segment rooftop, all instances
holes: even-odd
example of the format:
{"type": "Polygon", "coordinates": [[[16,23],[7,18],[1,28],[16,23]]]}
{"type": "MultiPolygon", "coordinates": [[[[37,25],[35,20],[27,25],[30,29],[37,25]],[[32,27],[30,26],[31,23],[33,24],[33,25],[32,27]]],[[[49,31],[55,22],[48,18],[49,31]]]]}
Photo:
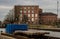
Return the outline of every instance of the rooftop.
{"type": "Polygon", "coordinates": [[[47,15],[45,16],[50,15],[56,15],[56,16],[58,15],[51,12],[45,12],[40,15],[47,15]]]}
{"type": "Polygon", "coordinates": [[[14,5],[17,6],[40,6],[38,5],[14,5]]]}

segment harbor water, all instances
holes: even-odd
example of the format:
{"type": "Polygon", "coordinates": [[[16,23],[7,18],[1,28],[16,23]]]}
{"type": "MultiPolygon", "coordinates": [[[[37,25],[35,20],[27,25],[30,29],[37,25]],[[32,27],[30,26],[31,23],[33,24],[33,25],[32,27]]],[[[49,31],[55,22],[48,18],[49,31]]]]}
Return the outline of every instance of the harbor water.
{"type": "Polygon", "coordinates": [[[51,34],[46,34],[46,36],[48,36],[60,38],[60,32],[54,31],[52,31],[40,30],[42,32],[49,32],[51,34]]]}
{"type": "Polygon", "coordinates": [[[1,32],[5,33],[6,29],[5,31],[5,28],[0,28],[0,34],[1,32]]]}
{"type": "MultiPolygon", "coordinates": [[[[56,37],[60,38],[60,32],[52,31],[40,30],[38,31],[45,32],[49,32],[51,34],[46,34],[46,36],[49,36],[56,37]]],[[[6,29],[5,31],[5,28],[0,28],[0,34],[2,30],[3,33],[5,33],[6,29]]]]}

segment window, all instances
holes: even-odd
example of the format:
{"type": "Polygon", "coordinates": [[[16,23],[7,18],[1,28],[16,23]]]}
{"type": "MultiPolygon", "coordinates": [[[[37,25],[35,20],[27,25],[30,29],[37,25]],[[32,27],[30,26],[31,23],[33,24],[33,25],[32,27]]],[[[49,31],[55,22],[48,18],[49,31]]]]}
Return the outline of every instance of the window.
{"type": "Polygon", "coordinates": [[[26,13],[26,10],[24,10],[24,13],[26,13]]]}
{"type": "Polygon", "coordinates": [[[28,14],[28,17],[30,17],[30,14],[28,14]]]}
{"type": "Polygon", "coordinates": [[[34,7],[31,8],[34,9],[34,7]]]}
{"type": "Polygon", "coordinates": [[[37,15],[39,14],[35,14],[35,17],[39,16],[37,15]]]}
{"type": "Polygon", "coordinates": [[[26,7],[23,8],[26,9],[26,7]]]}
{"type": "Polygon", "coordinates": [[[28,13],[30,13],[30,10],[28,10],[28,13]]]}
{"type": "Polygon", "coordinates": [[[20,13],[22,13],[22,10],[20,10],[20,13]]]}
{"type": "Polygon", "coordinates": [[[28,21],[31,21],[29,17],[28,21]]]}
{"type": "Polygon", "coordinates": [[[23,14],[26,16],[27,16],[27,14],[23,14]]]}
{"type": "Polygon", "coordinates": [[[19,19],[22,20],[22,18],[19,19]]]}
{"type": "Polygon", "coordinates": [[[27,8],[30,9],[30,7],[27,8]]]}
{"type": "Polygon", "coordinates": [[[37,18],[34,19],[37,20],[37,18]]]}
{"type": "Polygon", "coordinates": [[[32,14],[32,17],[34,17],[34,14],[32,14]]]}
{"type": "Polygon", "coordinates": [[[18,20],[17,16],[16,19],[17,20],[18,20]]]}
{"type": "Polygon", "coordinates": [[[22,8],[23,7],[19,8],[22,9],[22,8]]]}
{"type": "Polygon", "coordinates": [[[22,14],[20,14],[20,17],[22,17],[22,14]]]}
{"type": "Polygon", "coordinates": [[[32,21],[34,21],[34,18],[32,18],[32,21]]]}
{"type": "Polygon", "coordinates": [[[34,11],[31,12],[34,13],[34,11]]]}

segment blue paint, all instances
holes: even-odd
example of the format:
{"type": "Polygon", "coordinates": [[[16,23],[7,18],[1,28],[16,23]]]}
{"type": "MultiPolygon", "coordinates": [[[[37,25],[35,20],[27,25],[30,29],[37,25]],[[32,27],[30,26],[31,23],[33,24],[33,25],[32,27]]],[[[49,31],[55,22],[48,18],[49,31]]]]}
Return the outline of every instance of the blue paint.
{"type": "Polygon", "coordinates": [[[19,30],[24,30],[22,31],[28,30],[28,25],[26,24],[7,24],[6,31],[6,33],[12,34],[14,31],[19,30]]]}

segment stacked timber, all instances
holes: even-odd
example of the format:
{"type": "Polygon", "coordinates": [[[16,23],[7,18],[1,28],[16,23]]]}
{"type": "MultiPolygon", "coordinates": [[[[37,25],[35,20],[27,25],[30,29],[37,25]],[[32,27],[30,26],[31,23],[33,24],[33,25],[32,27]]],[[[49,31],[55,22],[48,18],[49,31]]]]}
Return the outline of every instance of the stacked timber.
{"type": "Polygon", "coordinates": [[[17,38],[7,36],[3,35],[0,35],[0,39],[15,39],[17,38]]]}
{"type": "Polygon", "coordinates": [[[0,38],[1,39],[33,39],[35,38],[30,38],[23,36],[14,35],[5,33],[1,33],[0,38]]]}
{"type": "Polygon", "coordinates": [[[34,30],[30,29],[26,31],[24,31],[18,30],[14,32],[14,34],[19,33],[29,35],[36,35],[34,34],[39,35],[49,34],[49,32],[42,32],[38,30],[34,30]]]}
{"type": "Polygon", "coordinates": [[[30,29],[27,31],[22,31],[18,30],[14,32],[14,35],[24,36],[30,38],[43,38],[45,34],[49,34],[49,32],[42,32],[38,30],[34,30],[30,29]]]}

